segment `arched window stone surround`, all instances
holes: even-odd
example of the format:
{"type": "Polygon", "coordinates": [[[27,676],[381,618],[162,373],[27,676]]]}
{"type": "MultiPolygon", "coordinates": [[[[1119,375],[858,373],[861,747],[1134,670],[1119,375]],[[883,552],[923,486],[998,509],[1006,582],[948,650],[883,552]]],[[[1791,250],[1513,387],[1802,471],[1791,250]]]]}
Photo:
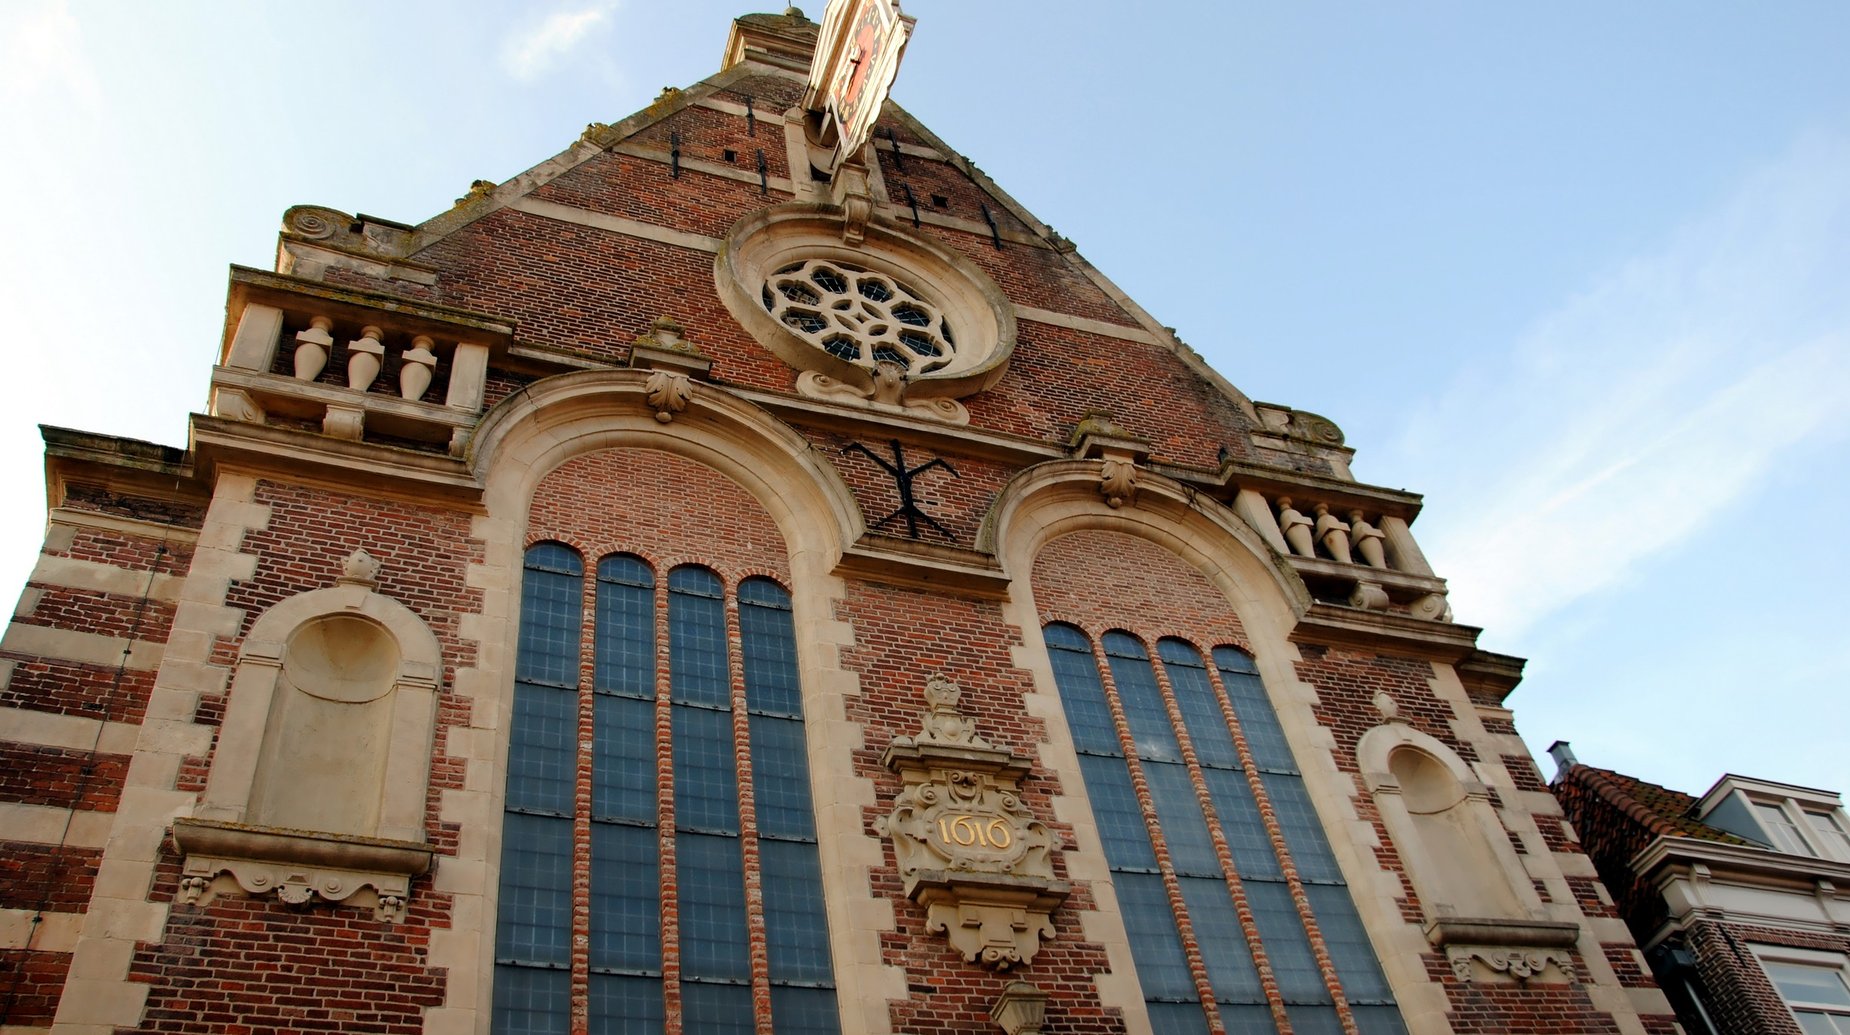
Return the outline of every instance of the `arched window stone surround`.
{"type": "Polygon", "coordinates": [[[1488,790],[1456,752],[1437,739],[1396,719],[1365,732],[1356,749],[1363,778],[1426,912],[1428,941],[1444,948],[1456,974],[1463,979],[1568,980],[1573,970],[1563,950],[1577,943],[1579,924],[1551,920],[1495,813],[1488,790]]]}
{"type": "Polygon", "coordinates": [[[246,892],[276,892],[286,902],[343,901],[370,887],[384,919],[401,917],[411,877],[429,870],[434,852],[424,843],[426,800],[441,658],[438,641],[424,621],[403,604],[376,591],[377,561],[357,550],[335,586],[291,596],[261,614],[243,641],[208,784],[194,817],[175,820],[174,839],[186,857],[183,896],[199,902],[218,874],[228,872],[246,892]]]}
{"type": "MultiPolygon", "coordinates": [[[[1353,776],[1336,768],[1333,735],[1314,720],[1315,689],[1299,679],[1294,666],[1299,650],[1288,638],[1313,601],[1300,579],[1276,558],[1258,532],[1226,505],[1190,492],[1171,479],[1139,469],[1137,505],[1112,509],[1099,492],[1099,464],[1068,459],[1038,465],[1016,476],[1002,491],[979,533],[977,548],[992,551],[1013,581],[1004,616],[1022,631],[1025,643],[1036,644],[1041,618],[1028,580],[1036,557],[1046,543],[1071,532],[1089,529],[1116,531],[1146,539],[1201,571],[1223,596],[1240,623],[1344,875],[1397,1002],[1410,1027],[1420,1031],[1416,1018],[1441,1016],[1448,1008],[1444,990],[1428,974],[1420,960],[1430,949],[1418,928],[1405,922],[1396,899],[1402,894],[1398,876],[1382,868],[1375,855],[1376,829],[1356,816],[1350,799],[1360,790],[1353,776]]],[[[1123,1010],[1135,1029],[1149,1023],[1116,896],[1108,890],[1110,875],[1085,788],[1076,780],[1065,782],[1055,810],[1073,823],[1077,846],[1065,853],[1070,880],[1090,882],[1100,909],[1078,918],[1088,938],[1103,945],[1112,971],[1095,979],[1103,1003],[1123,1010]]],[[[1052,771],[1075,772],[1079,767],[1046,651],[1036,646],[1017,648],[1021,666],[1035,674],[1036,691],[1026,700],[1030,712],[1048,720],[1049,741],[1041,747],[1043,763],[1052,771]]]]}
{"type": "MultiPolygon", "coordinates": [[[[518,643],[518,582],[533,491],[547,473],[581,454],[616,448],[654,449],[700,463],[733,481],[758,501],[785,539],[796,633],[821,864],[830,901],[829,935],[838,984],[863,990],[855,1001],[842,1004],[843,1035],[890,1031],[887,1001],[908,996],[903,969],[882,962],[879,936],[894,929],[892,904],[871,894],[868,874],[884,863],[883,844],[864,833],[864,809],[877,805],[874,783],[854,770],[852,747],[865,739],[860,725],[846,720],[842,698],[858,692],[858,675],[840,668],[839,649],[853,640],[852,628],[834,615],[845,588],[835,572],[845,553],[866,531],[860,508],[838,472],[787,424],[754,403],[695,381],[672,422],[660,422],[648,399],[649,371],[596,369],[547,378],[500,402],[484,419],[465,453],[484,488],[484,512],[473,531],[482,544],[482,560],[471,565],[470,583],[486,586],[483,614],[463,618],[463,635],[479,644],[476,662],[456,673],[454,692],[471,705],[475,722],[461,743],[453,730],[449,752],[464,762],[469,790],[442,792],[438,817],[465,830],[456,861],[437,872],[435,889],[453,896],[457,912],[480,920],[432,943],[431,962],[457,976],[486,972],[494,959],[496,889],[501,856],[506,739],[513,698],[508,679],[518,643]]],[[[469,1015],[485,1031],[493,987],[478,981],[453,986],[449,1011],[469,1015]]]]}

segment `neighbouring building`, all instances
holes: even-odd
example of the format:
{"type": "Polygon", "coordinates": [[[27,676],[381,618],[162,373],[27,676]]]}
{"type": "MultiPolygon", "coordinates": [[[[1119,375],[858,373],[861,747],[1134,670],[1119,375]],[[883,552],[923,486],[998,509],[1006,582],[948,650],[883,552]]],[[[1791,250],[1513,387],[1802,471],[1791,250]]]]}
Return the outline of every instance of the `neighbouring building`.
{"type": "Polygon", "coordinates": [[[0,1031],[145,1032],[1187,1033],[1673,1032],[1671,1012],[1503,707],[1522,662],[1479,650],[1414,541],[1418,495],[1354,481],[1341,431],[1320,416],[1250,400],[971,164],[885,97],[910,22],[882,3],[837,3],[819,27],[795,12],[738,19],[717,74],[614,124],[593,124],[561,153],[416,225],[304,206],[285,212],[275,271],[232,268],[223,338],[199,348],[210,397],[182,449],[46,428],[49,522],[42,555],[0,647],[0,1031]]]}
{"type": "Polygon", "coordinates": [[[1565,742],[1550,747],[1558,768],[1552,787],[1682,1022],[1691,1035],[1843,1035],[1850,1032],[1850,825],[1838,793],[1728,774],[1698,797],[1577,761],[1565,742]]]}

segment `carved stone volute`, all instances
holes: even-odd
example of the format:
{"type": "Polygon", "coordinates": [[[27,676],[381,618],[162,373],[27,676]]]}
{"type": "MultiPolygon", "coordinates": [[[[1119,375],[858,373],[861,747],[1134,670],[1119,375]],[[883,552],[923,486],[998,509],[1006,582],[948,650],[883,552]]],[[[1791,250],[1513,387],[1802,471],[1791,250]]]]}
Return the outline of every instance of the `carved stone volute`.
{"type": "Polygon", "coordinates": [[[927,711],[917,736],[895,738],[881,761],[901,776],[904,784],[889,815],[877,822],[877,830],[891,838],[907,897],[927,909],[927,929],[943,932],[965,959],[1002,972],[1028,965],[1043,938],[1053,936],[1051,912],[1067,898],[1071,886],[1054,878],[1051,855],[1059,846],[1054,836],[1019,799],[1019,783],[1030,774],[1033,760],[988,743],[959,708],[961,689],[944,675],[934,675],[926,684],[927,711]]]}

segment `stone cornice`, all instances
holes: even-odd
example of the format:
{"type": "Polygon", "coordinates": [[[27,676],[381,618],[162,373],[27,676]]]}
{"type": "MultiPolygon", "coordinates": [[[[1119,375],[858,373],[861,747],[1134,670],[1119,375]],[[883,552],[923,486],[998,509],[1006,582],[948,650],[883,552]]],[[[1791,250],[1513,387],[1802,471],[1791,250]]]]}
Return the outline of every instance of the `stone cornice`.
{"type": "Polygon", "coordinates": [[[1318,602],[1314,604],[1299,620],[1289,637],[1293,642],[1364,649],[1381,653],[1447,663],[1456,663],[1472,655],[1480,630],[1474,627],[1409,617],[1392,613],[1365,610],[1318,602]]]}
{"type": "Polygon", "coordinates": [[[479,506],[481,489],[463,461],[450,456],[373,443],[351,441],[285,427],[255,424],[193,414],[190,427],[191,450],[199,475],[210,483],[219,468],[235,468],[260,474],[280,474],[350,490],[430,502],[439,500],[479,506]]]}
{"type": "Polygon", "coordinates": [[[868,533],[845,550],[835,572],[838,576],[981,598],[1000,599],[1007,595],[1010,579],[990,555],[974,550],[868,533]]]}
{"type": "Polygon", "coordinates": [[[1749,846],[1734,845],[1683,836],[1660,836],[1645,847],[1629,862],[1633,872],[1654,880],[1663,879],[1668,869],[1685,865],[1707,866],[1711,872],[1724,871],[1733,879],[1789,889],[1814,887],[1822,880],[1850,888],[1850,864],[1811,856],[1802,856],[1749,846]]]}

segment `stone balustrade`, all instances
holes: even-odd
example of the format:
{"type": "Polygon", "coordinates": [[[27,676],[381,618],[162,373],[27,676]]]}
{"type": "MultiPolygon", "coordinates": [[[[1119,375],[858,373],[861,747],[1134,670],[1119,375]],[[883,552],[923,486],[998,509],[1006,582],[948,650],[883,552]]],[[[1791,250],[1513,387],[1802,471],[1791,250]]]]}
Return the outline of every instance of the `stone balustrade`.
{"type": "Polygon", "coordinates": [[[233,319],[219,366],[214,370],[212,414],[226,419],[311,430],[347,440],[381,440],[459,454],[482,408],[491,348],[498,338],[504,342],[512,330],[473,318],[456,319],[450,311],[406,312],[407,306],[373,307],[350,295],[335,299],[315,298],[289,284],[265,283],[241,294],[234,277],[233,319]]]}
{"type": "Polygon", "coordinates": [[[1298,495],[1275,491],[1270,497],[1252,488],[1241,488],[1235,500],[1235,509],[1286,557],[1315,594],[1365,609],[1403,611],[1416,617],[1440,620],[1449,618],[1444,581],[1436,577],[1417,546],[1404,516],[1368,509],[1338,498],[1322,498],[1313,490],[1298,495]]]}

